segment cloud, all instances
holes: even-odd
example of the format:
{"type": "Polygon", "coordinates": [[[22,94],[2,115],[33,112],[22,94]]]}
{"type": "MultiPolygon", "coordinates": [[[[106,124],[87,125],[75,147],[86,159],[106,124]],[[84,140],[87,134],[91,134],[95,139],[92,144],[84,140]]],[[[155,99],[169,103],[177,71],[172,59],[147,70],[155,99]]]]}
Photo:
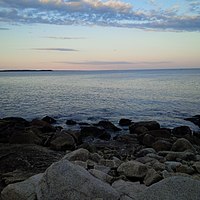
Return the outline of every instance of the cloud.
{"type": "Polygon", "coordinates": [[[8,28],[0,27],[0,30],[4,31],[5,30],[11,30],[8,28]]]}
{"type": "Polygon", "coordinates": [[[65,48],[32,48],[31,50],[45,51],[59,51],[63,52],[74,51],[79,51],[75,49],[65,48]]]}
{"type": "Polygon", "coordinates": [[[73,40],[86,39],[83,37],[56,37],[52,36],[48,36],[44,38],[52,39],[65,40],[73,40]]]}
{"type": "Polygon", "coordinates": [[[146,62],[142,61],[136,62],[118,61],[88,61],[76,62],[72,62],[64,61],[62,62],[54,62],[57,63],[61,63],[73,65],[88,65],[99,66],[116,65],[142,65],[146,64],[150,65],[149,64],[155,65],[164,64],[168,64],[172,62],[168,61],[144,61],[146,62]]]}
{"type": "MultiPolygon", "coordinates": [[[[121,0],[103,0],[105,1],[97,0],[20,0],[16,1],[10,0],[0,0],[0,21],[8,23],[39,23],[63,25],[95,25],[102,26],[121,27],[130,28],[149,29],[173,31],[200,31],[200,15],[198,11],[199,5],[199,1],[182,0],[188,3],[188,8],[191,12],[181,12],[181,5],[170,8],[161,8],[154,5],[154,10],[145,8],[135,8],[134,5],[125,2],[121,0]]],[[[156,4],[156,1],[149,0],[150,3],[156,4]]]]}

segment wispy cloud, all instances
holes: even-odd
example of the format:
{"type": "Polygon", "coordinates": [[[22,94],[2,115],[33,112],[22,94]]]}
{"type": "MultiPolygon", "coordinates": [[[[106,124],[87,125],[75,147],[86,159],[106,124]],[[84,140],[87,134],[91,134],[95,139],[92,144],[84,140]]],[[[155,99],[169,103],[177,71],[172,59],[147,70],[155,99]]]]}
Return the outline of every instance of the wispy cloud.
{"type": "Polygon", "coordinates": [[[33,48],[30,50],[44,51],[59,51],[64,52],[75,51],[79,51],[75,49],[65,48],[33,48]]]}
{"type": "Polygon", "coordinates": [[[11,30],[8,28],[0,27],[0,30],[4,31],[7,30],[11,30]]]}
{"type": "Polygon", "coordinates": [[[153,65],[168,64],[172,62],[168,61],[144,61],[146,62],[142,61],[133,62],[119,61],[88,61],[76,62],[72,62],[65,61],[61,62],[54,62],[57,63],[61,63],[73,65],[88,65],[99,66],[116,65],[145,65],[145,64],[149,65],[149,64],[153,65]]]}
{"type": "Polygon", "coordinates": [[[44,38],[52,39],[65,40],[73,40],[86,39],[83,37],[56,37],[52,36],[48,36],[44,38]]]}
{"type": "MultiPolygon", "coordinates": [[[[63,25],[93,25],[106,26],[119,27],[160,30],[177,31],[200,31],[200,22],[199,1],[195,0],[183,0],[183,2],[187,2],[189,12],[185,12],[181,11],[180,5],[170,8],[162,8],[154,6],[154,9],[148,9],[144,8],[136,9],[132,4],[124,2],[123,0],[107,0],[103,1],[99,0],[31,0],[20,0],[16,1],[10,0],[0,0],[0,22],[31,23],[41,23],[63,25]]],[[[155,5],[157,1],[149,0],[154,5],[155,5]]]]}

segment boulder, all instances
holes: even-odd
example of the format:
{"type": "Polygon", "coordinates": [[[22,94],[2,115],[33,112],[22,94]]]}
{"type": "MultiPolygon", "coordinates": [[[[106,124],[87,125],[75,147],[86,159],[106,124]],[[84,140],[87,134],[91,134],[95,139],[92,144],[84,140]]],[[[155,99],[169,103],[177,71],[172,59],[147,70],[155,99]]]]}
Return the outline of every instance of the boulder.
{"type": "Polygon", "coordinates": [[[200,115],[196,115],[190,118],[186,118],[185,120],[189,121],[200,127],[200,115]]]}
{"type": "Polygon", "coordinates": [[[156,151],[152,148],[145,148],[141,150],[136,154],[138,156],[136,157],[141,157],[145,156],[150,153],[156,153],[156,151]]]}
{"type": "Polygon", "coordinates": [[[42,120],[35,119],[31,121],[31,125],[38,128],[38,129],[44,133],[55,132],[56,130],[56,128],[52,126],[52,125],[47,122],[42,120]]]}
{"type": "Polygon", "coordinates": [[[50,124],[56,123],[56,120],[53,118],[48,116],[44,116],[46,117],[42,118],[42,120],[50,124]]]}
{"type": "Polygon", "coordinates": [[[200,185],[200,181],[195,180],[190,178],[178,176],[174,176],[176,177],[171,177],[164,179],[161,181],[153,185],[146,189],[138,195],[137,200],[161,200],[159,199],[166,200],[199,200],[200,194],[200,189],[199,191],[200,185]]]}
{"type": "Polygon", "coordinates": [[[167,154],[166,159],[169,161],[176,161],[178,159],[189,161],[192,160],[196,160],[196,157],[194,153],[190,152],[175,152],[171,151],[167,154]]]}
{"type": "Polygon", "coordinates": [[[189,151],[196,152],[195,148],[193,146],[188,140],[184,138],[179,138],[181,139],[177,139],[177,140],[172,146],[171,150],[176,152],[189,151]]]}
{"type": "Polygon", "coordinates": [[[62,158],[65,159],[66,159],[70,161],[75,161],[77,160],[86,162],[89,158],[89,151],[86,149],[81,148],[79,149],[78,149],[67,154],[62,158]]]}
{"type": "Polygon", "coordinates": [[[159,129],[161,130],[154,130],[146,132],[146,134],[152,135],[152,136],[160,138],[170,138],[171,136],[171,132],[169,130],[163,129],[159,129]]]}
{"type": "Polygon", "coordinates": [[[153,168],[149,168],[151,169],[148,169],[147,173],[144,179],[144,184],[147,186],[149,186],[163,179],[161,175],[159,175],[153,168]]]}
{"type": "Polygon", "coordinates": [[[129,119],[122,118],[121,120],[120,118],[119,125],[122,126],[129,126],[131,124],[131,120],[129,119]]]}
{"type": "Polygon", "coordinates": [[[196,162],[193,164],[193,166],[199,174],[200,172],[200,161],[196,162]]]}
{"type": "Polygon", "coordinates": [[[133,132],[135,131],[133,130],[137,127],[141,127],[142,126],[146,128],[150,131],[151,130],[156,130],[160,129],[160,124],[158,122],[154,121],[143,121],[139,122],[133,123],[129,126],[130,133],[133,132]]]}
{"type": "Polygon", "coordinates": [[[121,200],[123,196],[127,196],[131,199],[135,199],[136,198],[138,193],[142,192],[147,188],[144,184],[140,184],[140,182],[133,182],[121,180],[118,180],[116,181],[112,184],[113,189],[114,188],[119,193],[121,197],[120,200],[121,200]]]}
{"type": "Polygon", "coordinates": [[[120,131],[121,129],[117,127],[112,123],[109,121],[98,121],[100,122],[96,125],[99,126],[100,126],[107,130],[112,131],[116,132],[114,131],[120,131]]]}
{"type": "Polygon", "coordinates": [[[151,135],[149,134],[145,134],[142,141],[143,144],[148,147],[152,147],[153,143],[155,142],[155,138],[151,135]]]}
{"type": "Polygon", "coordinates": [[[105,199],[114,200],[119,199],[119,195],[117,191],[108,184],[103,182],[91,175],[88,171],[81,167],[73,164],[66,160],[62,160],[56,163],[55,163],[48,168],[45,172],[37,187],[37,200],[51,200],[49,199],[69,200],[82,199],[80,200],[97,199],[105,199]]]}
{"type": "Polygon", "coordinates": [[[137,161],[127,161],[129,162],[125,162],[120,165],[117,170],[118,172],[119,173],[131,178],[144,178],[145,174],[146,176],[147,171],[147,167],[143,164],[137,161]]]}
{"type": "Polygon", "coordinates": [[[42,139],[37,136],[34,132],[30,130],[31,131],[22,131],[13,133],[11,137],[9,139],[9,143],[14,144],[37,144],[41,145],[42,143],[42,139]]]}
{"type": "Polygon", "coordinates": [[[36,200],[36,187],[41,179],[43,175],[44,174],[37,174],[24,181],[8,185],[1,193],[2,200],[36,200]]]}
{"type": "Polygon", "coordinates": [[[54,138],[51,140],[50,144],[50,148],[54,150],[64,151],[65,150],[72,150],[74,149],[76,144],[75,145],[75,141],[74,139],[71,135],[66,133],[67,134],[63,134],[59,133],[57,134],[56,134],[54,138]]]}
{"type": "Polygon", "coordinates": [[[95,177],[99,179],[104,182],[106,182],[110,184],[113,182],[114,178],[106,173],[103,172],[95,169],[90,169],[89,172],[95,177]]]}
{"type": "Polygon", "coordinates": [[[194,174],[195,170],[190,166],[186,165],[181,165],[176,167],[176,172],[189,174],[190,175],[194,174]]]}
{"type": "Polygon", "coordinates": [[[84,126],[86,127],[82,127],[81,130],[81,134],[83,137],[87,137],[89,136],[98,138],[104,140],[109,140],[111,137],[111,135],[104,130],[104,129],[93,126],[84,126]]]}
{"type": "Polygon", "coordinates": [[[152,147],[157,151],[167,151],[171,149],[172,145],[170,142],[163,140],[157,140],[156,142],[152,144],[152,147]]]}
{"type": "Polygon", "coordinates": [[[139,126],[135,128],[134,131],[129,132],[131,133],[135,132],[133,133],[140,135],[147,133],[145,132],[148,132],[148,129],[145,127],[143,126],[139,126]]]}
{"type": "Polygon", "coordinates": [[[77,123],[77,122],[71,119],[70,119],[66,121],[66,124],[69,125],[76,125],[77,123]]]}
{"type": "Polygon", "coordinates": [[[192,135],[192,133],[191,129],[187,126],[179,126],[181,127],[177,127],[172,130],[172,135],[173,133],[176,137],[177,136],[192,135]]]}

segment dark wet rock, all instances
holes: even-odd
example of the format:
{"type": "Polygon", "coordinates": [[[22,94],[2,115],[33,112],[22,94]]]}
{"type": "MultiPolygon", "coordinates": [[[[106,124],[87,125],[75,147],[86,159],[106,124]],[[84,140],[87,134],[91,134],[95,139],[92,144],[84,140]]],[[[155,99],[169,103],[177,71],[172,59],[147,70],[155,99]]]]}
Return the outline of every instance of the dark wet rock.
{"type": "Polygon", "coordinates": [[[84,137],[86,137],[90,136],[98,138],[104,140],[108,140],[112,137],[111,136],[108,132],[107,133],[104,129],[93,126],[89,126],[85,127],[82,127],[81,130],[81,135],[84,137]]]}
{"type": "Polygon", "coordinates": [[[29,126],[29,122],[23,118],[17,117],[6,117],[8,118],[4,118],[0,120],[0,124],[1,126],[1,122],[6,123],[13,126],[26,126],[24,127],[29,126]]]}
{"type": "Polygon", "coordinates": [[[53,118],[48,116],[44,116],[46,117],[42,118],[42,120],[50,124],[56,123],[56,120],[53,118]]]}
{"type": "Polygon", "coordinates": [[[148,130],[146,127],[143,126],[139,126],[134,129],[134,133],[139,135],[144,134],[149,131],[148,130]]]}
{"type": "Polygon", "coordinates": [[[170,142],[163,140],[157,140],[156,142],[152,144],[152,147],[157,151],[167,151],[171,149],[172,145],[170,142]]]}
{"type": "Polygon", "coordinates": [[[155,138],[151,135],[149,134],[145,134],[142,141],[143,144],[148,147],[152,147],[153,143],[155,142],[155,138]]]}
{"type": "Polygon", "coordinates": [[[16,144],[37,144],[41,145],[42,143],[42,139],[37,136],[33,131],[19,131],[21,132],[17,132],[13,133],[9,140],[9,143],[16,144]]]}
{"type": "Polygon", "coordinates": [[[82,136],[80,131],[74,131],[68,130],[67,133],[69,133],[74,139],[77,145],[78,145],[82,144],[83,140],[82,142],[82,136]]]}
{"type": "Polygon", "coordinates": [[[130,119],[122,118],[121,120],[120,118],[119,125],[122,126],[129,126],[131,124],[131,120],[130,119]]]}
{"type": "Polygon", "coordinates": [[[107,130],[112,131],[120,131],[121,129],[117,127],[112,123],[109,121],[98,121],[100,122],[96,125],[99,126],[100,126],[107,130]]]}
{"type": "Polygon", "coordinates": [[[141,157],[145,156],[150,153],[156,153],[156,151],[152,148],[147,148],[140,150],[137,154],[136,153],[137,157],[141,157]]]}
{"type": "Polygon", "coordinates": [[[134,131],[136,127],[140,127],[142,126],[146,128],[150,131],[152,130],[156,130],[160,129],[160,124],[158,122],[154,121],[142,121],[140,122],[132,123],[129,127],[130,133],[134,133],[134,131]]]}
{"type": "Polygon", "coordinates": [[[89,126],[90,124],[86,122],[79,122],[78,124],[81,126],[89,126]]]}
{"type": "Polygon", "coordinates": [[[145,134],[153,135],[152,136],[160,138],[170,138],[171,136],[171,132],[167,131],[169,130],[163,129],[159,129],[161,130],[155,130],[149,131],[145,134]]]}
{"type": "Polygon", "coordinates": [[[121,142],[127,144],[137,144],[138,143],[137,138],[135,135],[131,134],[126,134],[122,135],[118,135],[117,138],[115,138],[116,141],[121,142]]]}
{"type": "Polygon", "coordinates": [[[76,144],[74,139],[70,134],[66,133],[65,134],[63,133],[59,133],[55,135],[52,139],[50,143],[50,148],[54,150],[62,151],[67,150],[73,150],[75,148],[76,144]]]}
{"type": "Polygon", "coordinates": [[[192,135],[192,133],[191,129],[187,126],[179,126],[181,127],[177,127],[172,130],[172,134],[174,134],[176,136],[181,136],[188,135],[186,134],[192,135]]]}
{"type": "Polygon", "coordinates": [[[196,157],[194,153],[190,152],[172,152],[172,151],[168,153],[166,157],[167,160],[170,161],[176,161],[178,159],[189,161],[192,160],[196,160],[196,157]]]}
{"type": "Polygon", "coordinates": [[[77,122],[71,119],[70,119],[66,121],[66,124],[69,125],[76,125],[77,123],[77,122]]]}
{"type": "Polygon", "coordinates": [[[31,125],[36,127],[41,131],[44,133],[53,132],[57,131],[56,130],[56,128],[52,126],[52,125],[47,122],[42,120],[35,119],[31,121],[31,125]]]}
{"type": "Polygon", "coordinates": [[[189,121],[200,127],[200,115],[196,115],[190,118],[187,118],[184,120],[189,121]]]}
{"type": "Polygon", "coordinates": [[[55,162],[59,160],[63,157],[64,153],[60,152],[56,152],[40,146],[32,144],[0,144],[0,192],[8,183],[12,183],[24,180],[29,177],[35,174],[44,172],[48,166],[49,167],[53,162],[55,162]]]}
{"type": "Polygon", "coordinates": [[[171,150],[173,151],[180,152],[188,150],[189,151],[196,152],[195,148],[194,147],[188,140],[184,138],[181,138],[177,140],[173,145],[171,150]]]}

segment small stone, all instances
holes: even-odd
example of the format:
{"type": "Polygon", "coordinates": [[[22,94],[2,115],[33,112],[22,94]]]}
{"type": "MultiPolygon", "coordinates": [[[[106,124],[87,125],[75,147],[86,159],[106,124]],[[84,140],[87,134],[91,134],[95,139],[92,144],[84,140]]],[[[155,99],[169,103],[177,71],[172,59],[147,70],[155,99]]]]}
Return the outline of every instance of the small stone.
{"type": "Polygon", "coordinates": [[[145,148],[141,150],[137,153],[138,158],[139,157],[143,157],[150,153],[156,153],[156,151],[152,148],[145,148]]]}
{"type": "Polygon", "coordinates": [[[187,165],[181,165],[176,167],[176,172],[185,173],[191,175],[195,173],[193,172],[195,172],[193,168],[187,165]]]}

